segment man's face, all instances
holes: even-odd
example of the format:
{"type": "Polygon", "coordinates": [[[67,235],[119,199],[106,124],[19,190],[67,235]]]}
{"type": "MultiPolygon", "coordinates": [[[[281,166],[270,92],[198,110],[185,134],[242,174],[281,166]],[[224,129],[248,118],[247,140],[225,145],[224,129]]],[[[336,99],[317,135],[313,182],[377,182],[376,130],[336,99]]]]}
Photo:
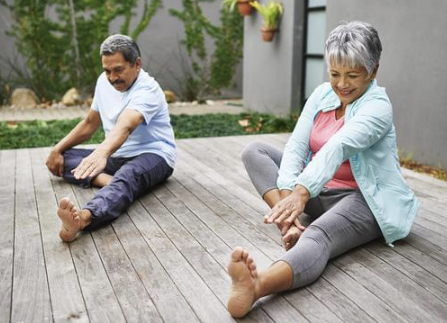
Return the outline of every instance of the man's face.
{"type": "Polygon", "coordinates": [[[121,52],[117,52],[111,55],[102,55],[102,65],[107,77],[109,81],[114,87],[117,91],[123,92],[127,91],[136,79],[140,70],[141,64],[141,60],[139,57],[133,66],[128,62],[124,58],[123,54],[121,52]]]}

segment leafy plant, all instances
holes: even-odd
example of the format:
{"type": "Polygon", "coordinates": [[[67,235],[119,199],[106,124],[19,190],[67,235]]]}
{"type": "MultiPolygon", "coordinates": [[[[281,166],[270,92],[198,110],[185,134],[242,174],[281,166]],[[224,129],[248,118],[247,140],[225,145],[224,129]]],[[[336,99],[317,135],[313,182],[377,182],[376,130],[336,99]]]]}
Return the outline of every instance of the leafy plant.
{"type": "Polygon", "coordinates": [[[182,0],[183,10],[170,9],[169,13],[183,22],[185,31],[185,38],[180,42],[185,48],[189,58],[189,68],[184,68],[183,85],[183,98],[191,101],[195,100],[204,101],[207,96],[219,94],[220,90],[231,85],[235,72],[235,70],[242,56],[243,30],[243,24],[240,15],[222,8],[220,12],[220,19],[221,25],[217,26],[211,23],[205,16],[202,11],[200,4],[202,2],[210,2],[215,0],[182,0]],[[210,56],[206,49],[205,43],[210,37],[215,43],[215,50],[210,56]]]}
{"type": "Polygon", "coordinates": [[[238,2],[238,0],[224,0],[222,3],[222,7],[226,9],[226,10],[230,12],[234,11],[234,9],[236,5],[238,2]]]}
{"type": "Polygon", "coordinates": [[[162,3],[161,0],[145,0],[143,13],[132,32],[129,27],[139,0],[130,0],[126,1],[112,0],[101,1],[97,0],[39,0],[16,0],[12,1],[0,0],[0,4],[9,9],[15,21],[7,34],[15,38],[18,51],[26,58],[26,65],[31,76],[32,87],[41,98],[51,99],[58,97],[68,89],[74,86],[81,86],[92,93],[98,74],[102,71],[99,56],[99,47],[102,42],[109,34],[109,26],[111,22],[119,17],[125,18],[119,32],[130,35],[135,39],[145,29],[162,3]],[[56,17],[50,17],[47,12],[55,12],[56,17]]]}
{"type": "Polygon", "coordinates": [[[270,1],[267,6],[260,4],[257,0],[249,3],[260,13],[263,18],[264,26],[271,29],[276,29],[278,26],[279,19],[283,13],[283,4],[275,1],[270,1]]]}

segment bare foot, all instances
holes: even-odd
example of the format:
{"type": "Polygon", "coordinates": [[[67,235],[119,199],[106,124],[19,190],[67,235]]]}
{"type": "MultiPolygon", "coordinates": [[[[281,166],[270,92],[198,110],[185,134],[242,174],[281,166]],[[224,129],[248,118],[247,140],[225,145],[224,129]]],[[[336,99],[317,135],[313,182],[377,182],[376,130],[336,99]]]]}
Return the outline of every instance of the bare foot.
{"type": "Polygon", "coordinates": [[[286,233],[282,238],[283,245],[286,251],[290,249],[296,244],[302,233],[303,232],[294,225],[291,225],[287,232],[286,233]]]}
{"type": "Polygon", "coordinates": [[[232,280],[232,285],[230,295],[227,306],[228,310],[233,317],[238,318],[245,316],[249,311],[255,301],[259,298],[261,286],[260,280],[257,272],[255,263],[248,253],[240,247],[236,247],[232,253],[230,262],[228,266],[228,272],[232,280]]]}
{"type": "Polygon", "coordinates": [[[57,213],[62,222],[61,228],[59,234],[60,238],[65,242],[69,242],[73,241],[76,237],[77,233],[81,230],[81,220],[77,210],[73,203],[68,199],[70,198],[65,197],[60,200],[59,204],[59,208],[57,213]]]}

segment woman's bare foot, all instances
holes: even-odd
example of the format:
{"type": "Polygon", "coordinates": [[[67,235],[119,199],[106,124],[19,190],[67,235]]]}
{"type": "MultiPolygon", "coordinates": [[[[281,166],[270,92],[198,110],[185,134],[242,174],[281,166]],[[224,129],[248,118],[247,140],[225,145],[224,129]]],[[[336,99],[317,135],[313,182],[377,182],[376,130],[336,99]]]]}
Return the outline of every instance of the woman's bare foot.
{"type": "Polygon", "coordinates": [[[245,316],[249,311],[254,303],[261,295],[261,283],[257,272],[255,263],[248,253],[240,247],[236,247],[232,253],[230,262],[228,266],[228,272],[232,280],[232,285],[230,295],[227,306],[228,310],[233,317],[238,318],[245,316]]]}
{"type": "Polygon", "coordinates": [[[73,241],[76,237],[77,233],[81,230],[81,219],[75,206],[69,199],[65,197],[60,200],[59,204],[59,208],[57,213],[62,222],[61,228],[59,234],[60,238],[65,242],[69,242],[73,241]]]}
{"type": "Polygon", "coordinates": [[[293,225],[292,224],[286,233],[282,238],[283,245],[286,251],[290,249],[296,244],[300,237],[303,231],[299,230],[297,226],[293,225]]]}

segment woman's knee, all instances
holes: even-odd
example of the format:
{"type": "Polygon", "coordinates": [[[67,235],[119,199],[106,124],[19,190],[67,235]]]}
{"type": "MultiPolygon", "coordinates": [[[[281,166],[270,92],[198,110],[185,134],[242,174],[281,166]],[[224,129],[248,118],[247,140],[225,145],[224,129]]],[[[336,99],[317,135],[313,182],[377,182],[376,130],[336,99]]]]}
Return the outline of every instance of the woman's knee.
{"type": "Polygon", "coordinates": [[[252,142],[246,146],[242,153],[242,159],[244,163],[249,163],[252,161],[257,159],[261,155],[266,155],[266,151],[270,146],[264,143],[260,142],[252,142]]]}

